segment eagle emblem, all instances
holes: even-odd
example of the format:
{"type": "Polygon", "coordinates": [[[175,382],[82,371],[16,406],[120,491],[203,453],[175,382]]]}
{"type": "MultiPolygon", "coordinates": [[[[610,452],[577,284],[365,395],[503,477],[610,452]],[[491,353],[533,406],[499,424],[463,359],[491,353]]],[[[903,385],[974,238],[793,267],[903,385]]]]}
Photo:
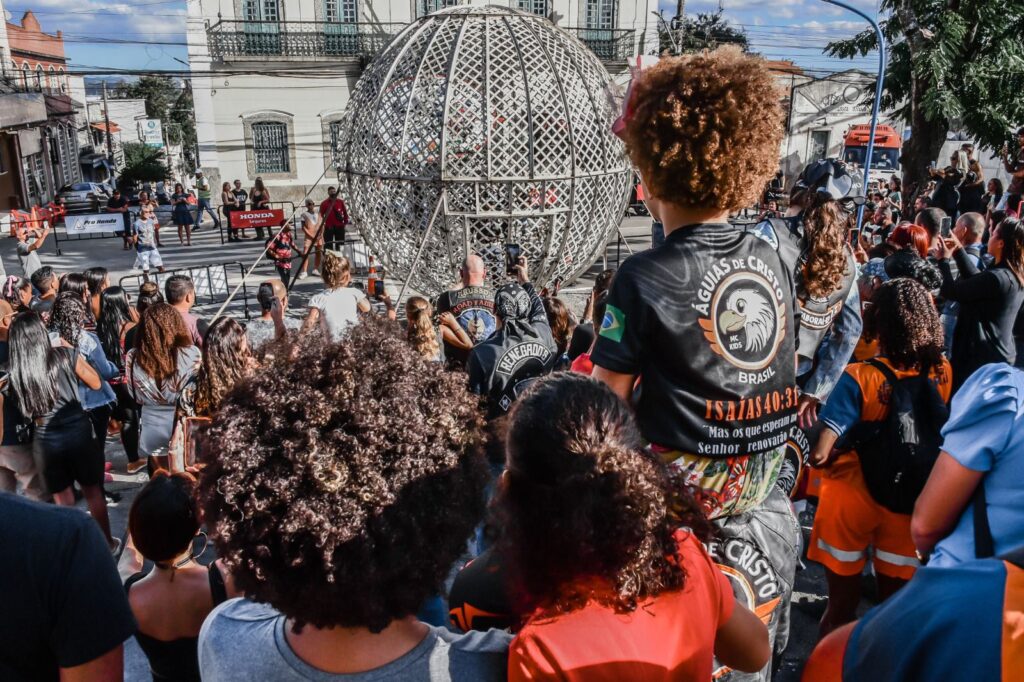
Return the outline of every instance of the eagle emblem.
{"type": "Polygon", "coordinates": [[[714,293],[708,317],[699,319],[699,323],[713,351],[741,369],[755,371],[763,368],[771,362],[785,333],[785,303],[776,302],[768,282],[758,275],[750,272],[740,272],[728,277],[719,284],[714,293]]]}

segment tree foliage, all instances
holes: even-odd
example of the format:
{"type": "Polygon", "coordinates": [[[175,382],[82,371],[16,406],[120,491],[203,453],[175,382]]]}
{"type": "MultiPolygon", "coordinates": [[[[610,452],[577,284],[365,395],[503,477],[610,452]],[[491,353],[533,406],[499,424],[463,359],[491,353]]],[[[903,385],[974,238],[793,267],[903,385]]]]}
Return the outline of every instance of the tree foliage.
{"type": "Polygon", "coordinates": [[[143,143],[128,142],[123,144],[123,149],[125,165],[121,172],[119,182],[126,190],[144,182],[155,182],[165,179],[168,175],[168,171],[164,151],[159,148],[149,146],[143,143]]]}
{"type": "MultiPolygon", "coordinates": [[[[1024,1],[997,2],[992,0],[881,0],[880,12],[889,16],[879,24],[890,55],[884,82],[883,108],[911,126],[911,139],[904,147],[905,188],[925,177],[927,164],[936,158],[949,130],[960,129],[988,149],[998,149],[1007,141],[1010,130],[1024,121],[1024,14],[1024,1]]],[[[878,49],[876,34],[870,28],[848,39],[830,43],[826,49],[828,55],[849,58],[865,55],[878,49]]]]}
{"type": "Polygon", "coordinates": [[[720,12],[713,13],[700,13],[685,17],[681,30],[673,30],[671,38],[663,29],[659,31],[659,48],[661,54],[676,54],[672,38],[679,42],[680,53],[696,52],[707,49],[714,49],[723,44],[735,44],[740,46],[745,52],[748,48],[748,40],[744,30],[730,25],[720,12]]]}
{"type": "Polygon", "coordinates": [[[186,164],[186,172],[192,172],[195,168],[194,152],[196,143],[192,93],[188,86],[183,87],[173,78],[162,76],[144,76],[135,81],[119,84],[115,92],[118,97],[140,99],[145,100],[147,117],[161,119],[165,131],[165,135],[170,143],[181,144],[186,164]]]}

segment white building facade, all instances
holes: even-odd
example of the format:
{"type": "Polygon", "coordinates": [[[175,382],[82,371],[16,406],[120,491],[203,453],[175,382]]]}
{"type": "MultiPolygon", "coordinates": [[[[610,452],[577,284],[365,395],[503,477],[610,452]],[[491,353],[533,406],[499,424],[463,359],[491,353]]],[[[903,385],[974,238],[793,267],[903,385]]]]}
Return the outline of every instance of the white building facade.
{"type": "MultiPolygon", "coordinates": [[[[224,0],[220,3],[188,2],[188,45],[201,165],[213,182],[240,180],[247,189],[261,176],[274,201],[299,202],[309,189],[320,183],[311,196],[318,201],[326,195],[326,186],[337,184],[337,171],[332,168],[332,145],[336,144],[341,116],[365,65],[409,22],[443,7],[460,4],[452,0],[224,0]]],[[[549,17],[557,25],[571,31],[600,57],[612,74],[626,79],[630,57],[657,49],[656,0],[636,0],[632,5],[614,0],[496,0],[490,4],[509,6],[549,17]]]]}

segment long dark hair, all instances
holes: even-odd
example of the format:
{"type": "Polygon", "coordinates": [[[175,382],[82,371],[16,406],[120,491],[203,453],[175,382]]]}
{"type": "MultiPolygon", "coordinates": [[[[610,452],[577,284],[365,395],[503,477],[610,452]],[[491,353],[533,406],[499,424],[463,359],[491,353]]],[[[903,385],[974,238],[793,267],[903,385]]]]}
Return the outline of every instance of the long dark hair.
{"type": "Polygon", "coordinates": [[[101,294],[103,289],[103,283],[108,281],[108,270],[103,267],[93,267],[84,271],[83,276],[86,278],[89,295],[93,296],[101,294]]]}
{"type": "Polygon", "coordinates": [[[85,275],[78,273],[68,273],[61,278],[58,293],[71,292],[77,294],[83,301],[89,296],[89,286],[88,281],[85,275]]]}
{"type": "Polygon", "coordinates": [[[621,612],[634,610],[642,599],[684,586],[685,568],[678,563],[677,529],[687,527],[700,539],[709,538],[712,528],[689,491],[682,472],[668,466],[645,448],[630,408],[603,383],[566,371],[539,381],[516,404],[510,417],[507,439],[507,470],[494,507],[502,530],[502,554],[508,559],[516,597],[525,613],[538,606],[549,612],[566,612],[580,607],[591,597],[621,612]],[[611,591],[594,591],[587,578],[607,580],[611,591]]]}
{"type": "Polygon", "coordinates": [[[214,321],[204,339],[202,363],[197,376],[197,386],[195,404],[197,414],[207,416],[216,410],[224,396],[241,380],[248,374],[252,365],[251,354],[246,343],[245,331],[239,323],[228,317],[221,317],[214,321]]]}
{"type": "Polygon", "coordinates": [[[1020,219],[1010,217],[1001,221],[996,229],[998,236],[1003,242],[1002,263],[1012,271],[1020,284],[1024,285],[1024,224],[1020,219]]]}
{"type": "Polygon", "coordinates": [[[72,292],[59,293],[52,308],[49,325],[50,330],[58,333],[62,339],[72,346],[77,347],[85,323],[88,315],[86,305],[78,295],[72,292]]]}
{"type": "Polygon", "coordinates": [[[193,345],[192,338],[181,316],[176,309],[166,303],[157,303],[147,307],[140,319],[136,336],[136,360],[138,367],[148,374],[162,390],[163,383],[177,374],[177,359],[179,349],[193,345]]]}
{"type": "Polygon", "coordinates": [[[57,380],[62,372],[72,371],[68,349],[51,347],[47,331],[40,316],[34,312],[27,312],[15,316],[9,331],[9,381],[21,412],[27,418],[34,418],[46,414],[53,409],[57,399],[57,380]]]}
{"type": "Polygon", "coordinates": [[[128,296],[126,291],[121,286],[111,286],[103,291],[100,298],[100,312],[96,330],[106,357],[113,363],[119,367],[123,367],[123,353],[121,345],[121,331],[125,324],[132,321],[128,296]]]}

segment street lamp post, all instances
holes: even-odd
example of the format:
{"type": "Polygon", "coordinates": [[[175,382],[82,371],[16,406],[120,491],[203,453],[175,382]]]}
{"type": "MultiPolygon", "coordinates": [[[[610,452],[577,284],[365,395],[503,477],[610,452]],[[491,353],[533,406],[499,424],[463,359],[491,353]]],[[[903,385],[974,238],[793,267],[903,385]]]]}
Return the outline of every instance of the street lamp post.
{"type": "MultiPolygon", "coordinates": [[[[843,8],[856,14],[868,21],[875,32],[879,48],[879,62],[877,79],[870,126],[870,134],[864,164],[864,191],[866,196],[872,160],[885,71],[886,59],[886,51],[884,38],[877,21],[864,12],[840,0],[822,0],[825,2],[843,8]]],[[[858,206],[857,223],[857,230],[861,228],[863,220],[864,204],[858,206]]]]}

